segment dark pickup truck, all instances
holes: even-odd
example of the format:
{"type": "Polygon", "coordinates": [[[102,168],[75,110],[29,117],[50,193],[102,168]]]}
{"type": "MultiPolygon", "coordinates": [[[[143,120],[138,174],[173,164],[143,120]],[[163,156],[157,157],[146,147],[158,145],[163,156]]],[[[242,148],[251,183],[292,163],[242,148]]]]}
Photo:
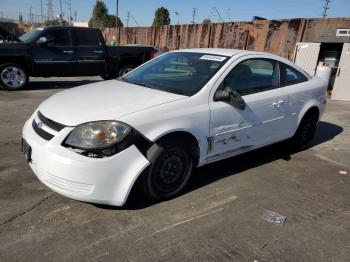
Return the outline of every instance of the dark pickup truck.
{"type": "Polygon", "coordinates": [[[52,26],[44,28],[37,28],[21,36],[17,43],[4,43],[0,44],[0,86],[5,89],[12,90],[20,89],[25,87],[29,80],[29,76],[51,77],[54,76],[93,76],[98,75],[105,79],[115,78],[126,73],[145,62],[153,58],[159,50],[151,46],[107,46],[100,30],[93,28],[68,27],[58,26],[52,26]]]}

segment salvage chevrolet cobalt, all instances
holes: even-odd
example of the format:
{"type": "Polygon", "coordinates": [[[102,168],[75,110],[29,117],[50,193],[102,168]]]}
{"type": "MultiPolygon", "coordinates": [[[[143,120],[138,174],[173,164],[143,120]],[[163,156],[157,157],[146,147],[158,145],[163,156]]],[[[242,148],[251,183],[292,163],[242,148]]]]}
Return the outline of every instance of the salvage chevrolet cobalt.
{"type": "Polygon", "coordinates": [[[312,139],[318,122],[324,110],[326,85],[320,79],[311,77],[291,62],[275,55],[230,49],[192,49],[170,52],[158,57],[117,79],[83,86],[57,93],[42,103],[26,123],[23,130],[22,147],[30,166],[38,178],[51,189],[63,195],[77,200],[121,206],[126,202],[130,191],[137,184],[151,199],[166,200],[179,194],[184,188],[194,168],[284,140],[290,139],[293,145],[303,149],[308,147],[312,139]]]}

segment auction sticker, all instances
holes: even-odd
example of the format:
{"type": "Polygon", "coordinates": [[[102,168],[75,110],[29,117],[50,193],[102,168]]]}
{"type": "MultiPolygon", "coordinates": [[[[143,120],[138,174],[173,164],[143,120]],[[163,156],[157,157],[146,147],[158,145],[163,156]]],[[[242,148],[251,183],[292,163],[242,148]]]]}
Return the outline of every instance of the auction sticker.
{"type": "Polygon", "coordinates": [[[200,57],[200,59],[205,60],[216,61],[221,62],[225,60],[227,58],[223,56],[207,55],[202,55],[204,56],[200,57]]]}

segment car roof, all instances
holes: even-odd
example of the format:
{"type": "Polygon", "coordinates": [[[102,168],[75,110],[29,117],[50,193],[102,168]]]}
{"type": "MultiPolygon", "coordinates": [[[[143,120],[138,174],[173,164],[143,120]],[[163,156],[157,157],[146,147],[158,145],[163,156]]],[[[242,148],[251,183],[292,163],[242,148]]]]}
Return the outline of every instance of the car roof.
{"type": "Polygon", "coordinates": [[[230,56],[230,57],[242,52],[246,51],[244,50],[234,49],[216,48],[194,48],[190,49],[185,49],[175,50],[172,52],[192,52],[210,54],[226,56],[230,56]]]}

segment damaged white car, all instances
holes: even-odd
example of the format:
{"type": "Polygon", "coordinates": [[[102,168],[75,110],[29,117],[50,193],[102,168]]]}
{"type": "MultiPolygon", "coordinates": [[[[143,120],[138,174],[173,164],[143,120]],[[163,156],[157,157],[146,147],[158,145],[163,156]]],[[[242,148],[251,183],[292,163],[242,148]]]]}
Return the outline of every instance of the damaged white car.
{"type": "Polygon", "coordinates": [[[291,62],[276,55],[238,50],[222,49],[191,49],[166,53],[141,66],[119,79],[90,84],[57,93],[44,101],[25,124],[23,131],[22,149],[36,176],[47,186],[58,193],[77,200],[120,206],[125,203],[131,190],[137,183],[149,197],[159,200],[168,199],[178,194],[186,185],[194,168],[287,139],[292,139],[295,146],[306,148],[312,139],[317,125],[326,103],[326,84],[319,79],[311,77],[291,62]]]}

